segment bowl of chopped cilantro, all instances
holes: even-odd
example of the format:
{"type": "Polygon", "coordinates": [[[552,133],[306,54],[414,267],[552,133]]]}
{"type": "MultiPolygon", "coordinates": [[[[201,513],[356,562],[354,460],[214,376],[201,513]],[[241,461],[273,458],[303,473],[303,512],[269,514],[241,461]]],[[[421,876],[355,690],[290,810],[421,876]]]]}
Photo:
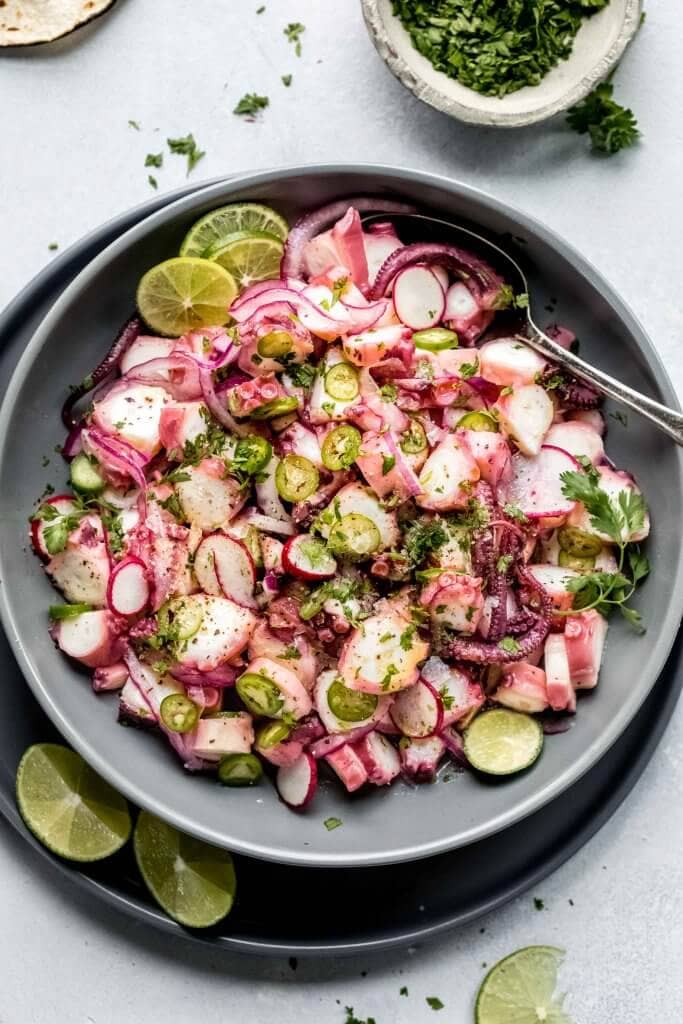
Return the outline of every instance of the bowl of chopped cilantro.
{"type": "Polygon", "coordinates": [[[374,45],[394,75],[422,101],[460,120],[486,126],[519,127],[542,121],[577,104],[611,74],[642,21],[642,0],[509,0],[505,4],[495,0],[361,0],[365,20],[374,45]]]}

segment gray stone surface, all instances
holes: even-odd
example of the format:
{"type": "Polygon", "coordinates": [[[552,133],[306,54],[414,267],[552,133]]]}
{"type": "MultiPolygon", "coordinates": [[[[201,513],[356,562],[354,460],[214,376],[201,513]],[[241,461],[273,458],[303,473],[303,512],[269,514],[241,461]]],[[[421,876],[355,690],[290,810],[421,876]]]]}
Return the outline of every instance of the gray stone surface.
{"type": "MultiPolygon", "coordinates": [[[[121,0],[108,17],[59,44],[0,56],[2,131],[0,170],[0,235],[3,245],[0,306],[50,259],[49,242],[65,246],[99,223],[149,195],[144,155],[164,149],[164,139],[192,131],[207,155],[192,174],[198,180],[229,171],[304,161],[364,160],[411,165],[460,178],[534,213],[577,245],[624,294],[649,330],[676,384],[683,386],[681,272],[683,106],[679,5],[673,0],[650,5],[647,22],[616,76],[617,96],[635,108],[645,134],[640,147],[607,160],[588,154],[584,140],[566,130],[562,120],[509,133],[465,127],[419,104],[391,77],[367,39],[357,2],[265,0],[266,12],[254,14],[261,0],[121,0]],[[259,123],[247,124],[230,113],[243,92],[269,94],[272,103],[259,123]],[[294,19],[307,25],[299,60],[281,30],[294,19]],[[279,80],[287,72],[295,77],[289,90],[279,80]],[[127,125],[129,118],[141,122],[139,133],[127,125]]],[[[421,950],[340,963],[300,962],[295,972],[286,962],[228,959],[162,938],[84,899],[60,883],[0,822],[0,927],[4,965],[0,1017],[1,1024],[113,1024],[149,1021],[225,1020],[261,1024],[343,1024],[345,1004],[383,1024],[420,1024],[434,1019],[424,997],[438,995],[447,1006],[438,1019],[461,1024],[471,1020],[472,999],[484,967],[514,949],[536,941],[563,945],[568,953],[562,980],[576,1024],[624,1024],[681,1019],[683,1012],[682,860],[683,712],[679,709],[648,770],[616,817],[574,859],[533,892],[490,917],[421,950]],[[535,911],[532,896],[543,898],[546,909],[535,911]],[[398,997],[404,983],[411,995],[398,997]]],[[[184,161],[166,154],[159,187],[168,190],[184,180],[184,161]]],[[[287,894],[273,894],[273,912],[286,912],[287,894]]]]}

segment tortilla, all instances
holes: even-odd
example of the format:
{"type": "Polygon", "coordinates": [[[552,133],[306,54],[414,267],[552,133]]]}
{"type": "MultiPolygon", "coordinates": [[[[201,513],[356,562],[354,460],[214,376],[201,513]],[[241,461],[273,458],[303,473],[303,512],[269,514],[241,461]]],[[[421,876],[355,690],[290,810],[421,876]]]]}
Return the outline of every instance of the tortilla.
{"type": "Polygon", "coordinates": [[[0,47],[23,46],[53,41],[68,34],[86,23],[102,14],[114,4],[117,0],[0,0],[0,47]]]}

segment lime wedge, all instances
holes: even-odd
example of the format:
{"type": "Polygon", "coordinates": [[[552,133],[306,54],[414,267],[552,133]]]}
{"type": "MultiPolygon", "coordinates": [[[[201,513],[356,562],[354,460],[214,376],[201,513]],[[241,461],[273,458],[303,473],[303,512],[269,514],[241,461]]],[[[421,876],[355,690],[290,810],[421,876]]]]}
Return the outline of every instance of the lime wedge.
{"type": "Polygon", "coordinates": [[[221,265],[197,258],[178,257],[161,263],[150,269],[140,281],[137,294],[137,304],[140,313],[150,328],[161,334],[176,337],[207,326],[225,324],[228,318],[228,310],[238,291],[234,278],[221,265]]]}
{"type": "Polygon", "coordinates": [[[543,746],[543,732],[540,724],[528,715],[505,709],[494,709],[478,715],[466,731],[464,738],[464,751],[468,760],[476,769],[490,774],[501,775],[511,774],[527,768],[538,758],[543,746]]]}
{"type": "Polygon", "coordinates": [[[232,908],[236,890],[236,878],[231,856],[228,852],[183,834],[149,813],[141,810],[134,832],[134,849],[138,867],[149,890],[164,911],[175,920],[188,927],[197,928],[210,927],[226,916],[232,908]]]}
{"type": "Polygon", "coordinates": [[[113,854],[123,846],[130,836],[131,820],[126,801],[105,781],[93,771],[79,755],[61,745],[45,743],[31,746],[25,751],[17,770],[16,793],[19,810],[27,826],[43,844],[55,853],[67,859],[84,862],[97,861],[113,854]]]}
{"type": "Polygon", "coordinates": [[[206,255],[207,259],[218,264],[227,270],[237,281],[242,289],[256,282],[279,277],[281,260],[284,248],[282,241],[274,236],[265,232],[239,232],[223,243],[210,247],[206,255]]]}
{"type": "Polygon", "coordinates": [[[562,1010],[563,996],[556,1000],[554,996],[558,969],[562,962],[564,950],[546,946],[530,946],[520,949],[502,960],[491,969],[482,983],[477,996],[475,1011],[475,1024],[555,1024],[572,1024],[571,1018],[562,1010]]]}
{"type": "Polygon", "coordinates": [[[190,229],[182,243],[180,250],[180,256],[206,256],[208,248],[225,243],[230,235],[240,232],[267,232],[282,241],[286,240],[289,230],[288,224],[278,213],[266,206],[256,203],[236,203],[213,210],[196,222],[190,229]]]}

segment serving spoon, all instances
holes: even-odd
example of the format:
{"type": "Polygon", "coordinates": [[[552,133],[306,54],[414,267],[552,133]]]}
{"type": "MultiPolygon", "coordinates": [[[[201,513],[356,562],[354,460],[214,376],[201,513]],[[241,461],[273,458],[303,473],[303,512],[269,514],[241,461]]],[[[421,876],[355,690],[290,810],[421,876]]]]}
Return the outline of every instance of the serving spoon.
{"type": "Polygon", "coordinates": [[[572,352],[565,349],[539,328],[532,316],[532,300],[526,276],[521,267],[511,255],[491,240],[469,229],[427,214],[411,213],[388,215],[386,213],[362,217],[364,225],[372,221],[406,221],[436,224],[460,235],[464,241],[476,241],[478,248],[488,249],[496,254],[495,264],[500,265],[501,260],[512,270],[518,287],[506,278],[516,294],[526,294],[528,298],[527,306],[522,311],[526,317],[526,332],[516,337],[580,379],[590,384],[596,391],[617,401],[643,416],[674,440],[679,445],[683,446],[683,414],[660,403],[642,394],[588,363],[572,352]]]}

